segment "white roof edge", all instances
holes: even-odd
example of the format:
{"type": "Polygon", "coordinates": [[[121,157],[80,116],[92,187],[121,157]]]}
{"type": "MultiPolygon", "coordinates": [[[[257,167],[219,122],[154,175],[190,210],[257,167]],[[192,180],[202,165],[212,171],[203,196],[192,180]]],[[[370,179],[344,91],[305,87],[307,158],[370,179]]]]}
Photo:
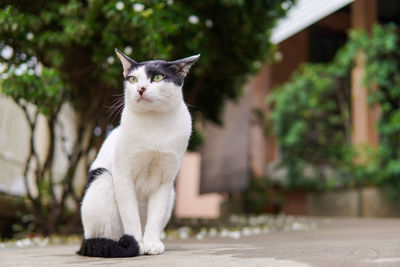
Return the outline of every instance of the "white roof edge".
{"type": "Polygon", "coordinates": [[[272,30],[272,34],[270,40],[272,43],[277,44],[285,40],[304,29],[325,17],[333,13],[343,7],[354,1],[355,0],[298,0],[298,2],[288,11],[287,16],[279,20],[276,27],[272,30]]]}

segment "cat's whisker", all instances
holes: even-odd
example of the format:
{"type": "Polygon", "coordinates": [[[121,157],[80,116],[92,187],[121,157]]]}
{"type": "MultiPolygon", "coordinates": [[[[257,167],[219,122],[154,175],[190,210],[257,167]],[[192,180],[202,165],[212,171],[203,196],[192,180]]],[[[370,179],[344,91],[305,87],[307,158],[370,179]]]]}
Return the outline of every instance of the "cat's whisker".
{"type": "Polygon", "coordinates": [[[112,123],[116,117],[122,109],[122,108],[123,107],[119,108],[114,109],[114,110],[111,114],[108,119],[108,123],[112,123]]]}
{"type": "Polygon", "coordinates": [[[124,93],[120,93],[122,94],[114,94],[111,96],[118,96],[116,97],[124,96],[124,93]]]}
{"type": "Polygon", "coordinates": [[[110,115],[109,122],[113,122],[116,117],[120,112],[123,108],[124,105],[122,103],[121,105],[115,108],[110,115]]]}
{"type": "Polygon", "coordinates": [[[121,96],[119,97],[114,99],[109,102],[110,106],[104,105],[103,106],[107,108],[113,108],[115,104],[119,103],[124,100],[123,96],[121,96]]]}
{"type": "Polygon", "coordinates": [[[111,101],[111,106],[104,106],[110,109],[110,111],[107,117],[107,121],[108,123],[113,122],[115,118],[122,109],[124,106],[124,97],[122,96],[123,97],[119,97],[111,101]]]}
{"type": "Polygon", "coordinates": [[[186,103],[185,102],[186,106],[196,109],[197,107],[197,106],[186,103]]]}
{"type": "Polygon", "coordinates": [[[110,106],[106,106],[106,108],[108,108],[112,114],[116,109],[118,109],[122,106],[124,105],[124,101],[119,101],[114,103],[110,106]]]}

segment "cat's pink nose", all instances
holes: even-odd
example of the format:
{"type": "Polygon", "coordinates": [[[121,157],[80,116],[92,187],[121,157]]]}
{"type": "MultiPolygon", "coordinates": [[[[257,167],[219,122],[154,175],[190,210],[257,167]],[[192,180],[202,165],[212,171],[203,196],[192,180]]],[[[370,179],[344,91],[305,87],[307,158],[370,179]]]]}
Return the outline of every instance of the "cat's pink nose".
{"type": "Polygon", "coordinates": [[[143,94],[146,90],[146,88],[145,87],[142,87],[136,91],[140,94],[141,97],[143,94]]]}

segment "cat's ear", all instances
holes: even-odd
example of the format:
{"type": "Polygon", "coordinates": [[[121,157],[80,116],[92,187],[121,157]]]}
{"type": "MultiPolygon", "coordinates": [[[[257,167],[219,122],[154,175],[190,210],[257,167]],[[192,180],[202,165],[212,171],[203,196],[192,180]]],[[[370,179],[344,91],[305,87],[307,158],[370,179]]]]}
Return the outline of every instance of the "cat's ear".
{"type": "Polygon", "coordinates": [[[138,64],[138,63],[120,51],[116,48],[115,47],[115,51],[122,64],[123,68],[123,75],[126,77],[128,74],[130,69],[134,66],[138,64]]]}
{"type": "Polygon", "coordinates": [[[199,53],[198,55],[196,55],[178,60],[169,62],[171,68],[179,75],[183,78],[185,78],[189,71],[192,65],[199,59],[200,55],[199,53]]]}

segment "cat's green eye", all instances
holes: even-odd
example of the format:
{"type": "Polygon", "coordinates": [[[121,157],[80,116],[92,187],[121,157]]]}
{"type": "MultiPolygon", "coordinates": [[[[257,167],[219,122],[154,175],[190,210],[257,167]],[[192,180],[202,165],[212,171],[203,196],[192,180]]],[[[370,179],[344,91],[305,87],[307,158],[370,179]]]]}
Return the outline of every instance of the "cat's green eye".
{"type": "Polygon", "coordinates": [[[164,78],[164,76],[162,75],[156,75],[153,77],[153,81],[157,82],[163,80],[164,78]]]}
{"type": "Polygon", "coordinates": [[[129,76],[128,79],[129,82],[132,83],[136,83],[137,82],[137,78],[134,76],[129,76]]]}

